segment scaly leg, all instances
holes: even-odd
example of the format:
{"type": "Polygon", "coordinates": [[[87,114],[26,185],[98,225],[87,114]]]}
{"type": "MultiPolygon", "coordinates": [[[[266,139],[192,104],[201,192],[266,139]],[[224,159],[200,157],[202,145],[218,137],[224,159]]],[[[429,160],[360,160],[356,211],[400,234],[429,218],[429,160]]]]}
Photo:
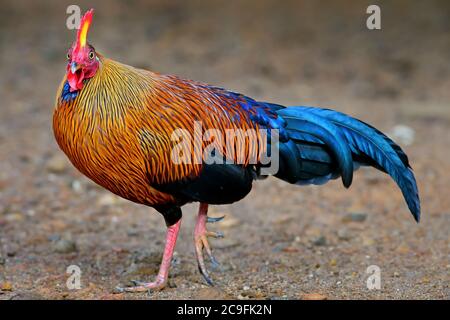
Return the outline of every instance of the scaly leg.
{"type": "Polygon", "coordinates": [[[137,286],[122,288],[118,287],[115,289],[119,292],[141,292],[151,290],[161,290],[166,286],[174,250],[176,243],[181,223],[181,219],[176,223],[168,228],[166,236],[166,242],[162,260],[159,272],[154,282],[145,283],[143,282],[133,281],[137,286]]]}
{"type": "Polygon", "coordinates": [[[215,222],[219,221],[223,219],[223,217],[217,218],[207,218],[208,204],[206,203],[200,203],[200,205],[194,232],[194,239],[195,249],[199,270],[208,284],[213,286],[213,281],[212,281],[206,268],[203,253],[204,248],[211,262],[215,266],[219,265],[217,261],[212,254],[212,251],[207,238],[210,237],[218,238],[222,238],[224,234],[217,232],[211,232],[207,231],[206,226],[206,222],[215,222]]]}

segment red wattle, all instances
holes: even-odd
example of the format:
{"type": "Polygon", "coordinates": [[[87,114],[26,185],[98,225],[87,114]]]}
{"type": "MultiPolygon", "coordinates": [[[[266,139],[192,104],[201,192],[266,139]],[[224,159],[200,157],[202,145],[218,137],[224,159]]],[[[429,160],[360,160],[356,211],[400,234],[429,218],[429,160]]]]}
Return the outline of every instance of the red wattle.
{"type": "Polygon", "coordinates": [[[81,90],[83,86],[84,73],[83,70],[81,70],[74,73],[73,73],[69,71],[67,77],[68,82],[70,87],[70,92],[81,90]]]}

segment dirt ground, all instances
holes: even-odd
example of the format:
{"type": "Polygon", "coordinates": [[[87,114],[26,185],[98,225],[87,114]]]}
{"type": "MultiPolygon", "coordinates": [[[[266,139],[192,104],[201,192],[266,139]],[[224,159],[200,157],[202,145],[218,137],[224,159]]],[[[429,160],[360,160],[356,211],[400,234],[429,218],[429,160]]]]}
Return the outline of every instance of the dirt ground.
{"type": "MultiPolygon", "coordinates": [[[[252,193],[240,203],[211,209],[212,216],[226,215],[225,220],[210,227],[225,232],[225,238],[212,243],[221,268],[212,272],[215,288],[207,287],[197,270],[192,240],[193,227],[197,204],[185,206],[182,228],[171,272],[169,289],[149,294],[112,294],[116,285],[129,285],[129,279],[151,280],[157,272],[163,247],[165,228],[163,218],[152,209],[119,199],[93,184],[73,168],[54,142],[51,124],[56,89],[65,71],[65,52],[74,38],[74,32],[65,28],[67,1],[33,3],[14,0],[0,3],[0,299],[201,299],[222,298],[245,299],[303,299],[314,293],[328,299],[450,299],[450,196],[450,63],[450,6],[447,1],[378,1],[382,9],[382,31],[370,31],[365,28],[367,1],[210,1],[168,2],[164,1],[94,2],[96,13],[89,38],[98,51],[109,57],[131,65],[199,80],[247,94],[255,98],[287,105],[310,105],[328,107],[351,114],[393,135],[407,152],[415,172],[422,202],[422,219],[420,225],[414,222],[398,189],[389,177],[373,169],[358,170],[351,189],[346,190],[338,180],[323,186],[296,187],[271,178],[255,183],[252,193]],[[81,272],[81,290],[68,290],[66,268],[77,264],[81,272]],[[367,267],[377,265],[381,272],[381,290],[367,290],[367,267]],[[397,125],[407,126],[406,132],[394,130],[397,125]]],[[[83,1],[79,1],[83,11],[90,7],[83,1]]]]}

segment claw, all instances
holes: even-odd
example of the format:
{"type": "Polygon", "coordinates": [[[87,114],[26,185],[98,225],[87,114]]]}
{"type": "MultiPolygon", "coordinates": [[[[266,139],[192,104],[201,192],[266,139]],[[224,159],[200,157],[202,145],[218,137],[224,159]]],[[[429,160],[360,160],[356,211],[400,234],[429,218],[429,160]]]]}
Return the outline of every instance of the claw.
{"type": "Polygon", "coordinates": [[[155,291],[163,289],[166,285],[167,284],[163,281],[158,281],[147,283],[139,281],[133,280],[130,281],[136,286],[128,287],[116,287],[114,291],[115,293],[134,292],[148,292],[155,291]]]}
{"type": "Polygon", "coordinates": [[[211,267],[215,270],[216,270],[220,268],[220,263],[216,260],[217,259],[213,256],[210,257],[211,263],[211,267]]]}
{"type": "Polygon", "coordinates": [[[204,265],[203,264],[203,268],[199,263],[198,267],[200,272],[205,280],[209,286],[214,286],[214,283],[210,277],[209,274],[206,269],[204,265]]]}
{"type": "Polygon", "coordinates": [[[219,238],[223,238],[224,234],[220,232],[211,232],[206,229],[206,223],[212,223],[217,222],[222,220],[226,216],[212,218],[207,216],[208,205],[204,203],[201,203],[200,206],[196,224],[194,233],[194,237],[195,251],[197,259],[198,265],[199,270],[208,285],[213,286],[214,284],[205,265],[204,254],[206,254],[210,261],[213,269],[216,269],[220,267],[220,265],[213,255],[212,250],[210,246],[208,241],[208,237],[219,238]]]}
{"type": "Polygon", "coordinates": [[[135,286],[140,286],[144,284],[144,282],[137,280],[130,280],[131,283],[135,286]]]}
{"type": "Polygon", "coordinates": [[[209,223],[213,223],[218,222],[224,219],[225,218],[225,214],[224,216],[218,217],[207,217],[207,218],[206,222],[209,223]]]}
{"type": "Polygon", "coordinates": [[[114,294],[124,293],[125,291],[123,287],[116,286],[113,291],[114,294]]]}
{"type": "Polygon", "coordinates": [[[206,234],[207,237],[220,238],[224,238],[224,234],[223,233],[219,231],[215,232],[211,231],[207,231],[206,234]]]}

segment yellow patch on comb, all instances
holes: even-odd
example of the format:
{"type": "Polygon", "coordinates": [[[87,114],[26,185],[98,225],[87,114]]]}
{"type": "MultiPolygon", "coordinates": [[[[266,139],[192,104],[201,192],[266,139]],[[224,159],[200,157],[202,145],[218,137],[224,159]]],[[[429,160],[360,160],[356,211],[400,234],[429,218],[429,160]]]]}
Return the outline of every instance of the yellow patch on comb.
{"type": "Polygon", "coordinates": [[[80,27],[78,31],[77,48],[82,48],[86,45],[87,41],[87,35],[92,19],[93,13],[93,9],[89,9],[82,18],[80,23],[80,27]]]}
{"type": "Polygon", "coordinates": [[[79,39],[80,46],[81,48],[85,46],[87,41],[87,33],[89,29],[90,23],[90,21],[85,21],[83,25],[81,27],[79,39]]]}

